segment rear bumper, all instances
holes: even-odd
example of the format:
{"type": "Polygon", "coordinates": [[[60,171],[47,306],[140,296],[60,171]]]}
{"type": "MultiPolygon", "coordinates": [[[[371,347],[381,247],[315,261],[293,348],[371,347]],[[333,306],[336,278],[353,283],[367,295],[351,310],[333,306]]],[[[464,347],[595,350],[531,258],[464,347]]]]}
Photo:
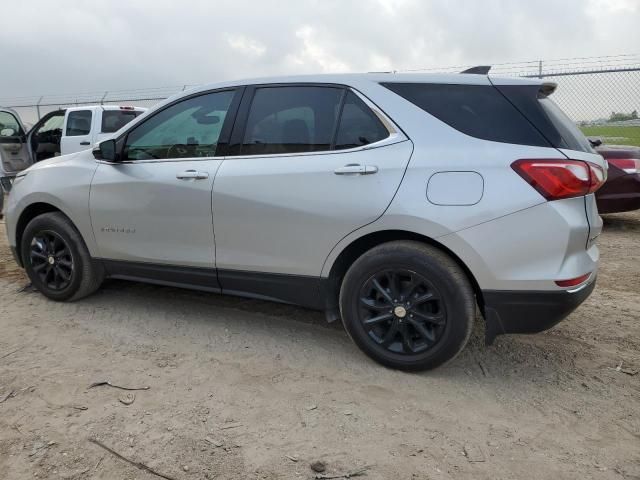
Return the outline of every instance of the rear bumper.
{"type": "Polygon", "coordinates": [[[486,338],[487,344],[491,344],[497,335],[513,333],[537,333],[551,328],[566,317],[588,298],[595,287],[595,278],[591,282],[576,291],[483,291],[485,320],[486,320],[486,338]]]}

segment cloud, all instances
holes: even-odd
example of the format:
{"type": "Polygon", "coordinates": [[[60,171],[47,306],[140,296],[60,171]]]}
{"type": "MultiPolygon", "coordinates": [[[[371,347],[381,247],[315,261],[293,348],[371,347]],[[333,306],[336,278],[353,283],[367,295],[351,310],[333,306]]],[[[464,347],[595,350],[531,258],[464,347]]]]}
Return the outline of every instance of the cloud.
{"type": "Polygon", "coordinates": [[[630,46],[640,45],[640,11],[637,0],[542,0],[532,1],[468,0],[358,0],[262,1],[233,0],[174,2],[167,0],[95,0],[91,2],[67,0],[32,0],[12,4],[10,14],[0,28],[0,97],[82,92],[202,83],[244,77],[319,72],[372,71],[488,63],[609,54],[628,53],[630,46]]]}

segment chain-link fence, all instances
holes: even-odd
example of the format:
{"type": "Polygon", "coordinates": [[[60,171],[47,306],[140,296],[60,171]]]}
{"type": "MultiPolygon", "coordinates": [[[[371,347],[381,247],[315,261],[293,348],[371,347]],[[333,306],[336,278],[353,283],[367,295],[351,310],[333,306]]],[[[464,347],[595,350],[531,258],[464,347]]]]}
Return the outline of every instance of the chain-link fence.
{"type": "MultiPolygon", "coordinates": [[[[592,57],[494,64],[490,72],[491,76],[513,76],[541,78],[558,84],[558,88],[552,97],[574,121],[580,126],[587,136],[600,138],[605,144],[640,145],[640,54],[600,57],[592,57]]],[[[121,104],[148,107],[170,96],[195,85],[182,85],[178,86],[130,90],[104,91],[74,95],[53,95],[26,97],[0,98],[0,105],[15,108],[26,122],[33,123],[47,112],[71,106],[98,104],[121,104]]],[[[459,72],[469,67],[469,64],[444,68],[423,68],[399,71],[404,72],[459,72]]]]}
{"type": "Polygon", "coordinates": [[[577,122],[584,133],[591,138],[596,137],[606,144],[629,145],[640,146],[640,68],[615,69],[590,73],[577,72],[543,76],[543,79],[558,83],[558,88],[553,98],[573,120],[577,122]]]}
{"type": "MultiPolygon", "coordinates": [[[[602,57],[593,57],[562,59],[545,61],[541,60],[517,63],[505,63],[493,65],[490,72],[490,76],[513,76],[535,78],[540,78],[546,81],[557,83],[558,87],[552,98],[580,127],[588,137],[601,139],[605,144],[630,145],[640,146],[640,54],[602,57]]],[[[423,69],[403,70],[413,72],[428,72],[433,71],[458,72],[470,67],[470,64],[442,69],[423,69]]]]}

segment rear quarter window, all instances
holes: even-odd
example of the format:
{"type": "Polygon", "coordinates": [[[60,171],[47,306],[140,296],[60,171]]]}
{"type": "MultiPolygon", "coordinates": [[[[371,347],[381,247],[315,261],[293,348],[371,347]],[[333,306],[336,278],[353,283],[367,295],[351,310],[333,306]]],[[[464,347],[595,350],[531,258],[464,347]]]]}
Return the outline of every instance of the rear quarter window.
{"type": "Polygon", "coordinates": [[[549,147],[550,143],[527,119],[522,113],[493,86],[487,85],[434,84],[420,83],[383,83],[382,85],[462,133],[481,139],[499,142],[525,145],[549,147]]]}

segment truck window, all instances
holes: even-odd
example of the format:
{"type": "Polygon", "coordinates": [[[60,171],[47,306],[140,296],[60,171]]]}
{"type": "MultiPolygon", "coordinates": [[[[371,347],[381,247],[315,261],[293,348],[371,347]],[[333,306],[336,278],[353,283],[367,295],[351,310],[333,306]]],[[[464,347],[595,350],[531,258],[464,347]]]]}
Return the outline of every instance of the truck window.
{"type": "Polygon", "coordinates": [[[142,113],[142,112],[131,110],[104,110],[102,114],[101,133],[112,133],[118,130],[142,113]]]}
{"type": "Polygon", "coordinates": [[[67,125],[65,135],[68,136],[77,136],[88,135],[91,130],[91,126],[92,112],[89,110],[81,110],[77,111],[73,111],[68,114],[67,125]]]}

